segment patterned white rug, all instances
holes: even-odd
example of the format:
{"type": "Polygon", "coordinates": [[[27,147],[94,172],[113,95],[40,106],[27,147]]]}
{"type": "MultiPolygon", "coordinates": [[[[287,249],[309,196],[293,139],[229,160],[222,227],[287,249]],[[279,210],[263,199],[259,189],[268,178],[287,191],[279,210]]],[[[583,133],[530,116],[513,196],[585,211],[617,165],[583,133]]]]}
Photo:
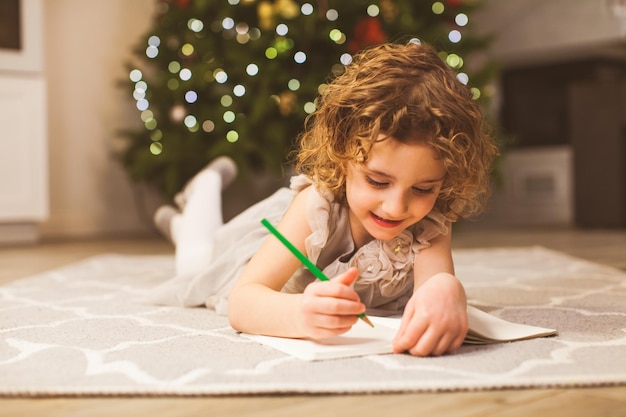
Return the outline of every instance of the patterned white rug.
{"type": "Polygon", "coordinates": [[[563,386],[626,385],[626,273],[539,247],[490,250],[459,250],[454,253],[458,275],[465,285],[472,304],[499,317],[515,322],[559,329],[559,336],[510,343],[482,346],[463,346],[456,354],[437,358],[421,358],[392,354],[314,362],[302,361],[242,337],[232,330],[225,319],[205,309],[181,309],[141,305],[134,301],[144,290],[170,277],[173,270],[173,258],[169,256],[137,256],[103,255],[0,287],[0,396],[113,395],[202,395],[284,393],[344,393],[442,391],[563,386]]]}

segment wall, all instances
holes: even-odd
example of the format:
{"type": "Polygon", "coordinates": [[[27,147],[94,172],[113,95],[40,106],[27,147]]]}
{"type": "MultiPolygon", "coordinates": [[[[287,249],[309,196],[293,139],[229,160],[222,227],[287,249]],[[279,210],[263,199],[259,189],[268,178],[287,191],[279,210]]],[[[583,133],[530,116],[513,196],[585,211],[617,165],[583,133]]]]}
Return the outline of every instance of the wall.
{"type": "Polygon", "coordinates": [[[117,80],[126,76],[124,61],[129,58],[131,47],[150,26],[155,0],[109,0],[105,1],[55,0],[44,2],[44,33],[45,63],[48,86],[50,218],[40,226],[42,235],[46,238],[141,232],[146,230],[146,224],[138,214],[133,198],[133,190],[120,166],[111,157],[117,130],[137,122],[137,113],[128,99],[128,94],[116,87],[117,80]]]}
{"type": "Polygon", "coordinates": [[[474,16],[473,23],[479,31],[496,35],[490,53],[500,61],[509,65],[549,61],[599,53],[617,53],[626,54],[625,40],[626,32],[626,21],[622,27],[619,21],[609,10],[609,0],[483,0],[484,5],[481,11],[474,16]]]}

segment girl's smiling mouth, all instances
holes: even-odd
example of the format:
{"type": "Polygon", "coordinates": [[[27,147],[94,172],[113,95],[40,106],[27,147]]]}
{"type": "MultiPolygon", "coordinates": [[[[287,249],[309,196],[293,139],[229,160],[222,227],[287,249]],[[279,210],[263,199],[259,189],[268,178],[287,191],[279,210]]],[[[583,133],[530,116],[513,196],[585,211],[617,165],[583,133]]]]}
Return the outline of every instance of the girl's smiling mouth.
{"type": "Polygon", "coordinates": [[[378,216],[372,212],[370,212],[371,217],[375,223],[382,227],[389,228],[391,228],[396,227],[402,223],[402,220],[389,220],[378,216]]]}

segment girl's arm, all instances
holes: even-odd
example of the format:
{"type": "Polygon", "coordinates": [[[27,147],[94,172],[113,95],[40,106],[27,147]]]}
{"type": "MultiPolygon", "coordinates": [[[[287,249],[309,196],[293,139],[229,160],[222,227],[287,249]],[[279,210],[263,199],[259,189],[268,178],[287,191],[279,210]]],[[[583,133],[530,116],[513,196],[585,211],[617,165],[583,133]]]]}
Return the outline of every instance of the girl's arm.
{"type": "MultiPolygon", "coordinates": [[[[298,259],[274,236],[269,236],[260,249],[253,257],[234,286],[229,296],[229,320],[232,327],[237,330],[249,333],[298,338],[305,337],[320,338],[334,336],[348,331],[357,319],[357,315],[365,312],[365,306],[360,302],[357,294],[349,286],[357,277],[356,270],[351,270],[327,282],[316,281],[307,286],[303,294],[282,294],[280,290],[301,265],[298,259]]],[[[298,194],[276,228],[293,244],[305,254],[305,239],[312,233],[305,217],[305,206],[310,187],[298,194]]]]}
{"type": "Polygon", "coordinates": [[[466,306],[466,296],[463,286],[454,275],[454,270],[451,252],[451,239],[450,234],[442,235],[431,241],[431,246],[417,254],[414,266],[415,288],[413,295],[407,304],[402,319],[400,328],[394,340],[394,352],[407,352],[417,356],[440,355],[454,351],[462,344],[468,329],[466,306]]]}

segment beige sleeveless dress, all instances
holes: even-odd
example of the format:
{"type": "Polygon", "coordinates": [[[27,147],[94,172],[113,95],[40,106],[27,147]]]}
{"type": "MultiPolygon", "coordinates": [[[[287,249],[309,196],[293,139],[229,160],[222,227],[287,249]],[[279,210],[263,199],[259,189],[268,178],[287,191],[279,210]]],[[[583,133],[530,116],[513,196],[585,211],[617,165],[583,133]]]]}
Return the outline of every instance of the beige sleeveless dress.
{"type": "MultiPolygon", "coordinates": [[[[374,240],[357,249],[352,239],[347,205],[335,200],[331,192],[314,189],[309,195],[305,212],[312,234],[305,240],[306,254],[328,277],[333,277],[353,266],[359,269],[359,277],[353,287],[368,308],[368,314],[383,315],[400,314],[411,296],[413,289],[413,262],[416,253],[428,247],[431,239],[449,232],[450,222],[438,211],[431,211],[424,219],[402,232],[399,236],[387,241],[374,240]]],[[[191,307],[204,305],[222,314],[227,314],[227,297],[235,281],[270,233],[260,222],[264,217],[273,224],[278,224],[296,194],[313,184],[305,175],[293,177],[289,188],[281,188],[272,195],[249,208],[221,227],[216,233],[214,247],[205,267],[200,272],[186,276],[177,276],[150,291],[141,301],[157,304],[191,307]]],[[[281,290],[288,293],[299,293],[316,278],[306,269],[301,266],[281,290]]]]}

